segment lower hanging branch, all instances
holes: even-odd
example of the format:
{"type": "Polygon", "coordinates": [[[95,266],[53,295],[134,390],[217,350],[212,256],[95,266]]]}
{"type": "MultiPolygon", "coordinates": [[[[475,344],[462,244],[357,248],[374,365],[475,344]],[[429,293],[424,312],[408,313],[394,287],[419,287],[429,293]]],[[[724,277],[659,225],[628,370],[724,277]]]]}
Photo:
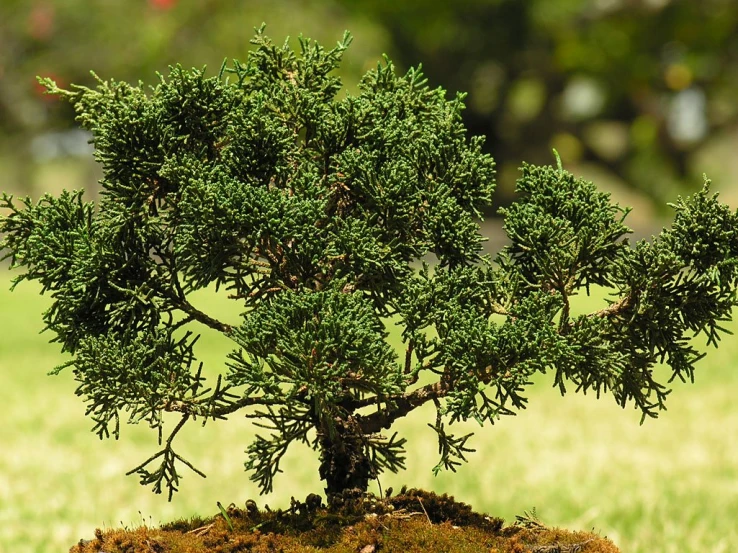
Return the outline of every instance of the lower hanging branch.
{"type": "Polygon", "coordinates": [[[142,485],[146,485],[153,484],[153,491],[158,494],[162,493],[162,483],[164,483],[168,489],[168,500],[171,501],[174,492],[178,490],[180,476],[176,469],[175,462],[180,461],[201,477],[206,478],[205,474],[180,455],[174,452],[172,446],[172,442],[175,436],[183,426],[190,416],[189,414],[185,414],[167,439],[163,449],[152,456],[138,466],[128,472],[127,475],[138,474],[142,485]],[[153,472],[145,468],[151,463],[162,456],[163,460],[153,472]]]}

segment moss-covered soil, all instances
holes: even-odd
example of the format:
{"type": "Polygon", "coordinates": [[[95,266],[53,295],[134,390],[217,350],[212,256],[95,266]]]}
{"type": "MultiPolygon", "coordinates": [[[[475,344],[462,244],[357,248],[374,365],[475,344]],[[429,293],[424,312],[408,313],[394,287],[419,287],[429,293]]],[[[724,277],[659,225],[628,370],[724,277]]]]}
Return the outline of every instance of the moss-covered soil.
{"type": "Polygon", "coordinates": [[[273,511],[268,509],[261,510],[250,500],[243,509],[232,505],[214,517],[177,521],[155,529],[145,526],[134,529],[96,530],[94,540],[81,540],[69,553],[227,553],[247,551],[255,553],[302,553],[313,552],[336,553],[409,553],[432,552],[457,553],[615,553],[619,551],[611,541],[596,534],[548,528],[531,519],[521,520],[507,527],[502,520],[473,512],[469,506],[448,496],[412,489],[403,489],[399,495],[382,499],[371,496],[336,498],[328,509],[319,496],[311,495],[303,502],[293,501],[289,509],[273,511]]]}

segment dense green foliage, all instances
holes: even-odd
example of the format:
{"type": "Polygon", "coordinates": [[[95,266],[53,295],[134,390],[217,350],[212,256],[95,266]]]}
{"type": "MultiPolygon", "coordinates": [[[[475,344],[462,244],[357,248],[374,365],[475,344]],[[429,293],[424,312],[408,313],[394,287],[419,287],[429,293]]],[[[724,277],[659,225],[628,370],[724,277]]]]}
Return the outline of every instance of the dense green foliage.
{"type": "Polygon", "coordinates": [[[304,38],[299,53],[272,43],[261,30],[246,63],[224,64],[217,77],[175,66],[151,91],[113,80],[65,91],[46,79],[47,89],[70,100],[82,125],[93,133],[97,157],[104,169],[100,204],[83,203],[80,191],[18,204],[3,196],[2,247],[13,266],[25,269],[15,280],[37,279],[55,300],[43,319],[71,360],[56,371],[71,366],[98,436],[119,435],[121,414],[133,423],[145,421],[159,433],[162,449],[132,471],[158,492],[178,487],[177,461],[195,468],[173,450],[174,435],[190,420],[224,419],[239,410],[270,431],[249,446],[246,466],[263,491],[271,491],[280,460],[291,443],[302,440],[321,452],[320,474],[330,495],[349,489],[365,490],[371,477],[403,467],[405,438],[382,435],[394,422],[425,403],[434,402],[440,459],[436,469],[453,468],[466,456],[468,437],[449,434],[448,425],[468,419],[491,423],[526,406],[525,388],[536,372],[553,372],[559,390],[610,392],[621,405],[634,404],[645,416],[656,416],[668,392],[652,373],[656,362],[666,362],[680,379],[692,379],[699,354],[688,341],[694,334],[705,333],[713,343],[735,303],[738,215],[717,201],[707,184],[694,197],[677,201],[674,225],[651,242],[627,243],[626,211],[593,186],[558,167],[523,166],[518,201],[503,212],[510,244],[493,260],[482,256],[477,217],[491,203],[495,165],[478,138],[468,138],[460,116],[464,96],[448,99],[444,90],[429,88],[417,68],[400,76],[388,60],[363,77],[357,95],[340,94],[342,84],[333,74],[349,41],[348,34],[332,51],[304,38]],[[235,346],[216,382],[207,384],[196,356],[197,325],[223,332],[235,346]],[[209,285],[223,290],[244,309],[240,325],[230,326],[192,304],[191,293],[209,285]],[[587,315],[571,316],[570,299],[593,284],[616,290],[609,307],[587,315]],[[401,357],[387,344],[387,326],[399,325],[406,350],[401,357]],[[165,440],[163,434],[167,412],[182,416],[165,440]]]}

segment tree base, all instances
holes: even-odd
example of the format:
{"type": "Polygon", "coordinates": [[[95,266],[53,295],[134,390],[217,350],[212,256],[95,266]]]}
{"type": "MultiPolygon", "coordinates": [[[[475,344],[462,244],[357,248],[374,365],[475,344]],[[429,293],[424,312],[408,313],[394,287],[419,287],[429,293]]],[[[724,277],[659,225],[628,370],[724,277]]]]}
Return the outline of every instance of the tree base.
{"type": "Polygon", "coordinates": [[[419,490],[404,488],[398,496],[381,499],[369,495],[358,498],[332,497],[330,509],[323,506],[320,497],[312,494],[303,502],[294,501],[288,510],[259,510],[253,501],[247,502],[244,510],[232,505],[222,513],[208,519],[195,518],[167,524],[157,529],[144,526],[131,530],[96,530],[94,540],[81,540],[69,553],[211,553],[260,552],[315,553],[317,549],[326,553],[423,553],[441,551],[449,553],[616,553],[620,552],[611,541],[595,534],[547,528],[533,519],[521,519],[506,528],[502,520],[473,512],[468,505],[454,501],[452,497],[419,490]]]}

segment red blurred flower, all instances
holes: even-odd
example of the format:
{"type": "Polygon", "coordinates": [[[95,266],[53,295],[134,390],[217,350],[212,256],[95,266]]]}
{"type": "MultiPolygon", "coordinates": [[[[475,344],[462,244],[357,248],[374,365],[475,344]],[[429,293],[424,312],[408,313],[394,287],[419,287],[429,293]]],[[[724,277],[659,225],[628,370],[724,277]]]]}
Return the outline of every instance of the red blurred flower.
{"type": "Polygon", "coordinates": [[[149,0],[149,5],[157,9],[164,10],[168,10],[176,6],[178,0],[149,0]]]}
{"type": "Polygon", "coordinates": [[[44,2],[34,4],[34,6],[28,16],[27,23],[28,34],[33,38],[41,41],[49,39],[53,32],[54,27],[55,12],[53,6],[44,2]]]}

